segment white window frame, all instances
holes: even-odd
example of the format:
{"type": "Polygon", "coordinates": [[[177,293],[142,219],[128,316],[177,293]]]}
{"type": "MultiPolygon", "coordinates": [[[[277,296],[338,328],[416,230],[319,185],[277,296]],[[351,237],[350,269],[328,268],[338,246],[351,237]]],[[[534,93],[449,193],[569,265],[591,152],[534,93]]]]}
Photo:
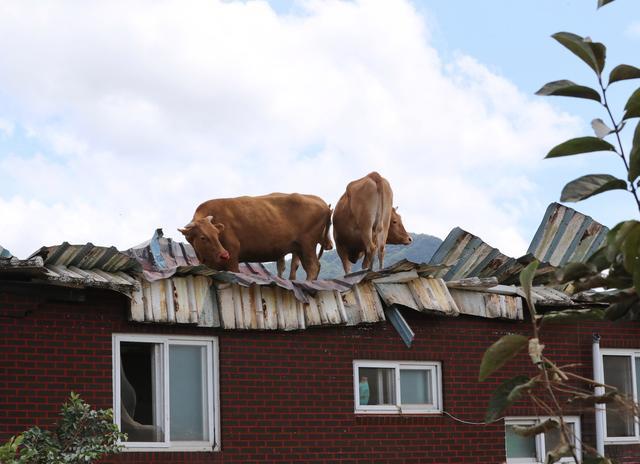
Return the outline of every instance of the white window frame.
{"type": "MultiPolygon", "coordinates": [[[[120,342],[156,343],[162,347],[162,373],[163,393],[164,397],[162,401],[165,437],[165,442],[121,442],[125,451],[141,452],[156,451],[220,451],[219,378],[218,341],[217,337],[181,336],[171,335],[125,334],[113,334],[112,338],[113,396],[113,410],[114,422],[119,428],[121,419],[120,376],[120,342]],[[170,397],[169,374],[169,345],[201,346],[206,347],[206,376],[207,386],[206,390],[208,407],[207,416],[209,441],[186,441],[170,442],[170,397]]],[[[154,375],[158,381],[159,371],[156,367],[154,375]]],[[[159,406],[161,401],[157,401],[155,407],[159,406]]],[[[156,365],[161,361],[156,358],[156,365]]]]}
{"type": "Polygon", "coordinates": [[[354,413],[359,414],[442,414],[442,409],[441,362],[391,361],[360,360],[353,360],[354,398],[354,413]],[[395,387],[395,404],[387,405],[361,405],[359,391],[359,377],[358,372],[359,368],[371,368],[394,369],[395,387]],[[429,370],[432,376],[431,389],[431,395],[435,404],[426,406],[422,405],[402,405],[401,401],[400,378],[400,370],[407,370],[411,369],[418,370],[429,370]]]}
{"type": "MultiPolygon", "coordinates": [[[[546,454],[548,450],[545,449],[545,441],[544,432],[535,436],[536,454],[536,458],[510,458],[506,456],[506,464],[540,464],[545,462],[546,454]]],[[[505,432],[505,454],[506,452],[506,427],[514,425],[531,426],[543,422],[553,417],[549,416],[513,416],[504,418],[505,432]]],[[[581,424],[579,416],[564,416],[564,422],[574,424],[574,432],[576,448],[576,453],[580,462],[582,458],[581,435],[581,424]]],[[[563,457],[557,462],[564,463],[574,463],[573,457],[563,457]]],[[[557,417],[553,419],[559,420],[557,417]]]]}
{"type": "MultiPolygon", "coordinates": [[[[635,360],[636,358],[640,358],[640,350],[628,349],[606,348],[601,348],[601,354],[602,378],[606,385],[606,380],[604,377],[604,356],[622,356],[631,358],[631,371],[632,387],[633,401],[637,403],[639,400],[638,395],[635,360]]],[[[632,444],[640,442],[640,428],[639,417],[635,415],[634,424],[634,435],[627,437],[609,437],[607,434],[607,425],[606,404],[604,405],[604,438],[605,444],[618,445],[632,444]]]]}

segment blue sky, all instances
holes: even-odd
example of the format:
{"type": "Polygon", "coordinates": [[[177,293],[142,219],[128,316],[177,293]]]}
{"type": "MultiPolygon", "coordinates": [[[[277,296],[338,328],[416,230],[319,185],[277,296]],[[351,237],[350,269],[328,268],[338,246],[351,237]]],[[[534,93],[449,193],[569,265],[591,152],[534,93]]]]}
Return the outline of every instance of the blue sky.
{"type": "MultiPolygon", "coordinates": [[[[609,62],[634,64],[640,39],[640,15],[632,0],[618,0],[596,12],[595,0],[448,1],[363,0],[357,2],[276,0],[239,2],[195,1],[186,8],[182,2],[91,3],[59,2],[13,2],[0,5],[0,175],[0,243],[22,258],[42,246],[70,241],[128,248],[149,238],[157,226],[176,238],[175,228],[187,223],[196,205],[209,198],[284,191],[315,192],[334,204],[348,182],[376,169],[391,181],[397,204],[409,229],[442,237],[457,224],[514,256],[524,253],[548,203],[557,200],[564,183],[583,174],[604,172],[621,175],[619,160],[601,154],[542,161],[547,149],[570,137],[591,134],[589,120],[605,116],[594,102],[554,97],[536,97],[532,94],[547,81],[565,78],[587,85],[596,85],[590,70],[549,36],[564,29],[606,43],[609,62]]],[[[572,206],[609,226],[637,214],[628,195],[617,191],[572,206]]],[[[617,111],[640,82],[618,83],[612,94],[617,111]]]]}

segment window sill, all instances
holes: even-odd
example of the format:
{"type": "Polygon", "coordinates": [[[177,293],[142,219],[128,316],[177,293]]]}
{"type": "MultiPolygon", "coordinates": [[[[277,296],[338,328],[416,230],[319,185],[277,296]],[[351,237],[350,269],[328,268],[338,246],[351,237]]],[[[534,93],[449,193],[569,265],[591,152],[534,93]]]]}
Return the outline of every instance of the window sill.
{"type": "Polygon", "coordinates": [[[128,447],[125,445],[123,445],[122,452],[131,453],[142,452],[146,453],[153,452],[218,452],[221,450],[219,446],[204,445],[202,446],[180,446],[158,447],[128,447]]]}
{"type": "Polygon", "coordinates": [[[620,440],[610,441],[612,440],[605,440],[604,442],[605,446],[609,446],[612,445],[616,446],[623,445],[640,445],[640,440],[636,437],[632,437],[632,438],[620,440]]]}
{"type": "Polygon", "coordinates": [[[442,411],[438,410],[386,410],[354,410],[354,414],[359,415],[369,416],[373,415],[390,416],[388,415],[396,416],[400,416],[409,415],[413,416],[418,415],[432,416],[437,415],[443,415],[442,411]]]}

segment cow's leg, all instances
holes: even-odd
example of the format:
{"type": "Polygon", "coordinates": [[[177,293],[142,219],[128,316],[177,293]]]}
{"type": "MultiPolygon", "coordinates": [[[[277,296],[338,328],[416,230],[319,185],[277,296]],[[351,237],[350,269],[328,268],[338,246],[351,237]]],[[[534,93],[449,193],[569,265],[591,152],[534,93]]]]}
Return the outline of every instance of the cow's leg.
{"type": "Polygon", "coordinates": [[[297,270],[300,264],[300,259],[297,253],[292,253],[292,257],[290,267],[289,280],[295,280],[296,278],[297,270]]]}
{"type": "Polygon", "coordinates": [[[279,278],[282,278],[285,270],[285,260],[284,255],[277,260],[277,274],[279,278]]]}
{"type": "Polygon", "coordinates": [[[363,269],[372,269],[373,263],[376,253],[377,247],[372,238],[368,236],[368,240],[365,239],[366,249],[365,248],[364,258],[362,266],[363,269]]]}
{"type": "Polygon", "coordinates": [[[336,250],[339,257],[342,263],[345,275],[350,273],[352,264],[349,258],[349,253],[345,246],[339,245],[336,240],[336,250]]]}
{"type": "Polygon", "coordinates": [[[378,253],[379,269],[383,269],[384,265],[385,246],[383,245],[378,247],[378,253]]]}
{"type": "Polygon", "coordinates": [[[319,273],[320,267],[319,261],[316,254],[315,250],[315,246],[306,246],[301,249],[300,260],[301,258],[302,265],[307,275],[306,280],[313,280],[317,279],[319,273]]]}

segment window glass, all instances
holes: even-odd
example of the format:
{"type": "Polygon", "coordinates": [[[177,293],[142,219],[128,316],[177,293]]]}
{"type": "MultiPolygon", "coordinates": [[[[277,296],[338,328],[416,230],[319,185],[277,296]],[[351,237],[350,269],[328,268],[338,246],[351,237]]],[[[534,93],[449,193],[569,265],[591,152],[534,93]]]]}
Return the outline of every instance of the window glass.
{"type": "MultiPolygon", "coordinates": [[[[631,360],[630,356],[603,355],[604,377],[604,383],[616,387],[621,394],[626,395],[633,399],[633,390],[631,360]]],[[[608,437],[627,437],[635,435],[633,415],[629,412],[612,404],[606,405],[606,432],[608,437]]]]}
{"type": "Polygon", "coordinates": [[[401,404],[433,404],[431,381],[431,370],[409,369],[400,369],[400,382],[401,404]]]}
{"type": "MultiPolygon", "coordinates": [[[[546,452],[554,450],[561,442],[561,433],[560,428],[556,428],[545,432],[544,436],[545,444],[545,448],[546,452]]],[[[571,443],[575,445],[575,424],[571,423],[566,423],[568,430],[571,443]]]]}
{"type": "Polygon", "coordinates": [[[208,441],[208,419],[207,415],[208,401],[206,385],[207,381],[207,368],[206,363],[207,355],[205,346],[169,345],[170,415],[170,441],[208,441]]]}
{"type": "Polygon", "coordinates": [[[395,370],[392,368],[359,367],[359,385],[360,405],[392,405],[396,403],[395,382],[395,370]]]}
{"type": "Polygon", "coordinates": [[[535,460],[537,456],[535,437],[524,437],[519,435],[514,432],[513,425],[506,425],[506,435],[505,439],[506,443],[506,454],[507,458],[530,458],[535,460]]]}
{"type": "Polygon", "coordinates": [[[163,398],[162,383],[162,345],[154,343],[121,342],[120,347],[120,353],[121,363],[120,368],[121,430],[128,435],[128,442],[160,442],[164,441],[162,398],[163,398]]]}

